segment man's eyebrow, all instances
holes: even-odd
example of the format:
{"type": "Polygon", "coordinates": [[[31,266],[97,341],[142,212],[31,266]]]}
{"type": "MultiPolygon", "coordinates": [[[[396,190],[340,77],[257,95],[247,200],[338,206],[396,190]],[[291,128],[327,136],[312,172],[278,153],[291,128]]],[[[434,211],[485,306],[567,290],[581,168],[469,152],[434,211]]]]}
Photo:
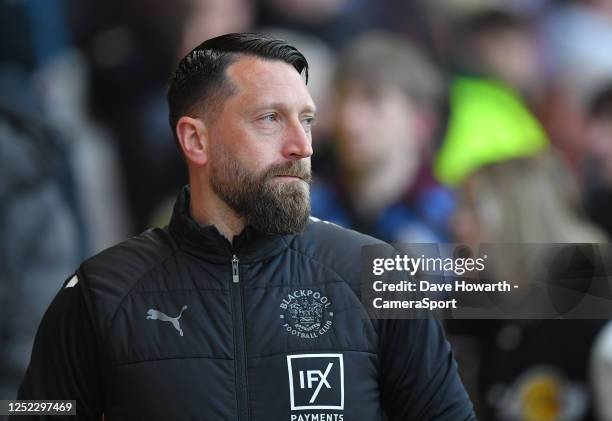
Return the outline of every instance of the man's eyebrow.
{"type": "Polygon", "coordinates": [[[317,109],[316,105],[313,103],[308,103],[303,107],[303,111],[307,111],[309,112],[316,113],[317,109]]]}
{"type": "Polygon", "coordinates": [[[317,114],[317,107],[313,105],[308,105],[303,109],[303,112],[313,113],[311,114],[315,115],[317,114]]]}

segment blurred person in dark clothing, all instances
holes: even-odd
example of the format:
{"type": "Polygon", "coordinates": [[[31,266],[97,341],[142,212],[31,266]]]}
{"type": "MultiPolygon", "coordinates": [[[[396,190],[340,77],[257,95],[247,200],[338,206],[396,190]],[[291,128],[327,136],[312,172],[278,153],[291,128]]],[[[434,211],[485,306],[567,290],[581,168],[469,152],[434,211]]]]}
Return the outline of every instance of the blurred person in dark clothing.
{"type": "Polygon", "coordinates": [[[45,310],[60,285],[57,277],[69,270],[83,256],[83,232],[78,223],[81,215],[77,209],[73,179],[65,139],[57,132],[44,108],[42,95],[35,88],[33,74],[40,78],[50,63],[68,47],[70,41],[64,15],[64,3],[59,0],[43,1],[26,0],[0,2],[0,81],[0,251],[0,363],[0,399],[14,399],[29,360],[36,329],[45,310]]]}
{"type": "Polygon", "coordinates": [[[162,0],[111,0],[103,3],[91,0],[69,1],[76,43],[83,52],[91,69],[92,105],[96,117],[107,126],[117,143],[133,226],[130,231],[135,234],[148,227],[162,203],[187,181],[187,175],[181,158],[172,145],[172,133],[166,125],[167,106],[165,102],[167,75],[183,55],[202,39],[225,32],[245,30],[251,19],[247,2],[241,0],[224,2],[217,0],[180,0],[173,2],[162,0]]]}
{"type": "Polygon", "coordinates": [[[14,399],[21,379],[28,363],[36,329],[44,312],[60,285],[57,281],[76,264],[81,256],[77,218],[66,195],[64,171],[65,159],[60,148],[42,121],[6,105],[0,100],[0,247],[3,251],[0,255],[0,358],[0,399],[14,399]]]}
{"type": "Polygon", "coordinates": [[[595,223],[601,226],[612,238],[612,83],[600,91],[593,100],[590,109],[589,117],[587,121],[587,137],[586,194],[586,204],[589,215],[595,223]]]}
{"type": "Polygon", "coordinates": [[[0,2],[0,35],[7,40],[0,48],[0,91],[3,101],[26,120],[35,116],[37,120],[43,121],[46,128],[53,131],[51,142],[60,144],[74,181],[66,189],[79,214],[80,250],[81,256],[96,252],[126,236],[126,222],[116,162],[115,145],[104,128],[91,118],[89,104],[89,69],[85,64],[82,56],[73,46],[72,34],[68,25],[69,2],[62,0],[39,1],[35,0],[26,0],[17,2],[0,2]]]}
{"type": "Polygon", "coordinates": [[[448,218],[453,206],[452,194],[434,181],[430,174],[429,165],[432,138],[438,122],[437,105],[443,89],[443,78],[441,72],[423,51],[409,41],[387,33],[369,33],[360,37],[347,47],[340,59],[337,74],[337,147],[340,172],[335,180],[321,180],[313,186],[313,215],[332,221],[344,226],[359,229],[389,241],[435,242],[445,238],[448,218]]]}

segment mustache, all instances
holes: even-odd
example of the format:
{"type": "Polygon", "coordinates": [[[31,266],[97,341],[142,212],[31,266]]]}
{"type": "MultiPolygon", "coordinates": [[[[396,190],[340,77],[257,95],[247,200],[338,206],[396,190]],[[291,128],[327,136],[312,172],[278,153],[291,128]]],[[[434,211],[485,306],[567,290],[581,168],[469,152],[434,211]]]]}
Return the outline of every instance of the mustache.
{"type": "Polygon", "coordinates": [[[265,179],[270,179],[275,176],[292,176],[297,177],[310,184],[312,180],[312,175],[310,166],[305,160],[301,160],[284,163],[274,165],[269,168],[264,175],[265,179]]]}

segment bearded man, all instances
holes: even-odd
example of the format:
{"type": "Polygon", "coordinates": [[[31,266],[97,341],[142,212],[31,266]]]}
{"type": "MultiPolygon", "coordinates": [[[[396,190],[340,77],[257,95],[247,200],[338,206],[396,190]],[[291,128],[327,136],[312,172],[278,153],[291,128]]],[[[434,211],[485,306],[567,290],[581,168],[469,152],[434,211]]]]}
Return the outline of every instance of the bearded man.
{"type": "Polygon", "coordinates": [[[45,316],[38,333],[30,365],[19,393],[19,399],[76,399],[78,419],[219,420],[381,420],[385,413],[390,420],[473,420],[473,408],[459,378],[453,356],[439,323],[432,320],[369,320],[360,299],[360,247],[381,242],[370,237],[310,218],[309,186],[312,149],[311,129],[316,110],[306,87],[309,67],[302,53],[287,43],[251,34],[229,34],[203,42],[182,60],[170,81],[168,97],[171,125],[189,170],[190,185],[180,192],[169,227],[150,230],[85,261],[67,280],[45,316]]]}

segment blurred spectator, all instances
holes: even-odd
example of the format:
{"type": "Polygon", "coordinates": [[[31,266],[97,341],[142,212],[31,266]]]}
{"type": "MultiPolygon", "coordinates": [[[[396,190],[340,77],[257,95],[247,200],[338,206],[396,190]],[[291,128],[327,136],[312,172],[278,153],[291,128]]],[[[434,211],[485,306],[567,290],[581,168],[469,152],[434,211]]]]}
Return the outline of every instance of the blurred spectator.
{"type": "Polygon", "coordinates": [[[475,77],[460,76],[454,78],[450,90],[450,116],[443,142],[436,155],[434,170],[438,179],[448,185],[458,185],[470,174],[485,165],[513,158],[531,156],[540,152],[548,146],[548,140],[542,127],[515,92],[506,85],[498,81],[475,77]]]}
{"type": "Polygon", "coordinates": [[[425,54],[409,41],[384,33],[367,33],[347,47],[340,59],[337,75],[338,104],[337,109],[339,175],[334,181],[320,180],[312,190],[313,214],[344,226],[352,227],[390,241],[435,242],[445,237],[448,216],[452,208],[452,198],[450,193],[435,183],[429,172],[430,143],[437,124],[436,108],[443,88],[442,74],[425,54]]]}
{"type": "Polygon", "coordinates": [[[456,68],[449,92],[450,117],[444,138],[435,160],[435,173],[438,179],[448,185],[457,185],[468,175],[484,165],[509,159],[536,154],[549,145],[546,133],[531,111],[528,102],[540,96],[542,76],[533,34],[530,24],[506,8],[481,8],[476,11],[470,11],[454,18],[457,29],[456,39],[450,40],[454,48],[451,52],[451,60],[456,68]]]}
{"type": "Polygon", "coordinates": [[[587,125],[588,145],[587,151],[586,198],[587,208],[590,216],[594,222],[602,227],[612,237],[612,85],[608,85],[597,94],[592,102],[587,125]]]}
{"type": "Polygon", "coordinates": [[[125,237],[124,217],[117,189],[118,182],[111,142],[88,118],[87,95],[87,69],[77,53],[70,49],[71,38],[65,17],[66,2],[62,0],[0,1],[1,30],[4,41],[0,53],[0,191],[2,205],[0,209],[0,241],[3,251],[0,264],[0,399],[13,399],[28,362],[36,329],[44,311],[62,284],[58,281],[72,273],[79,261],[88,255],[125,237]]]}
{"type": "MultiPolygon", "coordinates": [[[[516,421],[592,420],[588,382],[588,361],[594,339],[604,322],[597,320],[515,320],[465,321],[449,322],[449,330],[458,336],[462,348],[457,352],[461,368],[478,373],[478,401],[480,419],[488,419],[516,421]]],[[[608,240],[605,235],[583,218],[581,210],[578,184],[558,156],[550,152],[541,155],[488,165],[468,177],[461,187],[459,203],[453,225],[457,241],[474,244],[485,243],[556,243],[575,242],[598,243],[608,240]]]]}
{"type": "Polygon", "coordinates": [[[453,225],[457,241],[476,244],[485,242],[498,243],[600,243],[606,241],[607,236],[586,220],[582,207],[579,186],[572,174],[568,170],[559,156],[550,152],[529,158],[515,159],[486,166],[468,177],[461,187],[458,206],[453,225]]]}
{"type": "Polygon", "coordinates": [[[3,251],[0,257],[0,357],[0,399],[14,399],[20,382],[27,366],[36,330],[44,311],[61,285],[59,281],[71,273],[81,257],[77,220],[67,198],[65,172],[67,167],[60,146],[40,119],[8,107],[3,96],[0,111],[0,247],[3,251]]]}
{"type": "Polygon", "coordinates": [[[87,102],[89,94],[88,83],[88,70],[82,56],[75,50],[67,50],[51,59],[36,73],[33,82],[40,99],[44,116],[65,144],[65,148],[70,167],[74,174],[74,194],[82,220],[82,229],[84,239],[83,256],[90,256],[128,237],[130,233],[127,211],[122,183],[123,179],[115,145],[107,130],[91,119],[87,102]]]}
{"type": "Polygon", "coordinates": [[[90,72],[91,100],[93,116],[107,127],[109,135],[115,140],[120,159],[125,190],[133,224],[129,231],[133,234],[149,227],[151,218],[160,202],[186,182],[186,175],[183,162],[174,144],[168,123],[165,96],[167,76],[177,61],[183,33],[190,11],[198,11],[191,1],[185,0],[170,2],[163,0],[112,0],[102,3],[90,0],[80,1],[70,0],[70,15],[77,45],[83,53],[90,72]]]}
{"type": "Polygon", "coordinates": [[[71,47],[72,37],[67,19],[68,0],[25,0],[20,2],[8,1],[0,3],[0,19],[7,24],[0,29],[6,39],[19,40],[19,42],[5,42],[0,52],[0,70],[6,74],[14,68],[23,73],[20,85],[13,85],[6,79],[2,85],[2,97],[14,106],[20,101],[27,103],[25,107],[36,107],[41,120],[55,133],[53,141],[60,142],[70,168],[65,171],[74,172],[74,184],[69,187],[69,197],[82,220],[79,226],[80,239],[78,247],[82,256],[87,256],[119,241],[127,235],[125,212],[117,167],[117,160],[111,138],[91,120],[89,110],[89,71],[80,54],[71,47]],[[19,91],[26,88],[30,94],[21,95],[19,91]]]}
{"type": "Polygon", "coordinates": [[[537,95],[544,87],[542,83],[543,78],[542,65],[539,61],[536,39],[529,22],[522,18],[507,11],[493,9],[481,11],[467,18],[463,25],[461,40],[455,53],[455,60],[464,71],[502,82],[525,98],[531,98],[537,95]]]}

